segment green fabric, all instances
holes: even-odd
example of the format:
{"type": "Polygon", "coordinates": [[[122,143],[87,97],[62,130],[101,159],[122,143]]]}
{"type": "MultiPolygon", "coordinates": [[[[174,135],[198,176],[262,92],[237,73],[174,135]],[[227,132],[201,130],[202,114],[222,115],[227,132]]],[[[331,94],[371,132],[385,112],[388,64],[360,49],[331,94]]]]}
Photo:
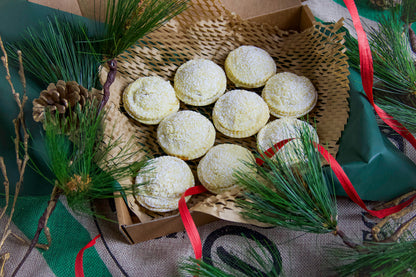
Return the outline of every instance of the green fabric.
{"type": "MultiPolygon", "coordinates": [[[[44,258],[56,276],[59,277],[75,276],[74,267],[77,253],[92,239],[86,229],[68,212],[61,202],[58,202],[56,207],[48,221],[50,228],[52,243],[50,249],[46,251],[40,250],[44,258]]],[[[36,197],[19,197],[16,206],[13,222],[29,239],[33,238],[37,228],[37,219],[39,219],[47,206],[48,196],[38,196],[36,197]]],[[[84,253],[84,270],[85,276],[110,276],[106,266],[98,254],[95,248],[93,247],[87,249],[84,253]]],[[[46,238],[42,232],[39,243],[47,243],[46,238]]]]}
{"type": "MultiPolygon", "coordinates": [[[[406,156],[393,145],[381,132],[377,124],[373,109],[364,95],[359,74],[351,69],[350,84],[350,115],[341,139],[337,160],[342,166],[361,198],[367,200],[388,200],[410,191],[416,188],[416,165],[406,156]]],[[[335,193],[338,195],[346,195],[335,176],[330,176],[335,182],[335,193]]]]}
{"type": "MultiPolygon", "coordinates": [[[[20,38],[26,27],[35,24],[49,14],[57,11],[22,0],[2,0],[0,3],[0,34],[4,43],[15,41],[20,38]]],[[[10,182],[13,188],[18,178],[15,155],[14,144],[12,140],[15,136],[14,131],[14,127],[12,121],[16,116],[18,112],[18,108],[12,96],[10,87],[8,83],[5,79],[5,70],[2,64],[0,70],[0,102],[2,106],[0,110],[0,124],[1,128],[0,145],[0,155],[4,157],[6,164],[10,182]]],[[[32,101],[39,96],[40,91],[44,89],[31,79],[27,73],[27,94],[29,98],[28,102],[25,107],[25,114],[26,122],[31,134],[31,147],[35,148],[41,144],[42,139],[41,135],[42,129],[40,124],[33,121],[32,116],[32,101]]],[[[21,195],[50,195],[52,187],[30,167],[26,167],[25,182],[22,188],[21,195]]],[[[17,92],[22,93],[22,89],[19,77],[17,71],[14,67],[10,66],[12,79],[17,92]]],[[[31,149],[31,157],[37,165],[41,162],[38,155],[31,149]]],[[[3,192],[3,185],[1,189],[3,192]]]]}
{"type": "MultiPolygon", "coordinates": [[[[370,0],[364,0],[358,1],[356,0],[355,2],[360,16],[376,21],[381,15],[386,15],[390,12],[387,10],[381,10],[375,9],[373,5],[371,4],[370,0]]],[[[343,0],[334,0],[334,2],[345,7],[346,7],[343,0]]]]}

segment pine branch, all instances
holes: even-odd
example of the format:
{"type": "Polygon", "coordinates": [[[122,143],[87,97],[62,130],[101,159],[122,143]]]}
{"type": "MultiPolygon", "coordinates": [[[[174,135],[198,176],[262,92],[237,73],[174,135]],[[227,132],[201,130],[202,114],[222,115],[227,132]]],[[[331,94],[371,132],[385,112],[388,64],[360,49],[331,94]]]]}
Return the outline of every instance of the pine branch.
{"type": "Polygon", "coordinates": [[[351,276],[357,274],[364,276],[413,276],[416,272],[416,240],[406,241],[398,243],[367,242],[366,244],[360,246],[360,251],[344,246],[334,246],[328,249],[328,253],[339,266],[335,268],[339,275],[337,276],[351,276]]]}
{"type": "MultiPolygon", "coordinates": [[[[391,13],[389,17],[384,16],[379,19],[378,29],[370,28],[366,30],[372,53],[373,58],[374,74],[375,79],[374,86],[374,91],[380,95],[389,94],[388,97],[394,94],[405,95],[414,94],[416,91],[416,70],[410,45],[407,25],[400,19],[401,9],[397,8],[391,9],[391,13]]],[[[352,67],[358,70],[360,65],[358,46],[357,40],[351,36],[347,34],[345,44],[348,50],[346,53],[349,59],[349,62],[352,67]]]]}
{"type": "Polygon", "coordinates": [[[111,60],[107,62],[107,63],[109,67],[109,73],[108,73],[106,81],[103,87],[104,94],[99,106],[98,112],[100,112],[104,106],[105,106],[109,99],[110,95],[110,87],[113,82],[114,82],[117,71],[117,63],[116,59],[111,59],[111,60]]]}
{"type": "MultiPolygon", "coordinates": [[[[41,21],[37,27],[28,27],[21,40],[7,46],[12,50],[21,49],[25,54],[25,67],[32,75],[46,87],[49,83],[55,83],[59,80],[70,81],[75,81],[90,90],[92,87],[99,88],[98,69],[101,62],[101,56],[97,55],[91,47],[88,36],[89,32],[85,24],[80,21],[71,21],[65,17],[56,15],[52,17],[48,17],[45,21],[41,21]]],[[[12,58],[17,61],[17,57],[13,54],[12,58]]]]}
{"type": "Polygon", "coordinates": [[[116,57],[136,43],[141,38],[160,27],[165,23],[186,9],[188,0],[127,0],[123,1],[109,0],[107,3],[106,17],[105,21],[106,29],[105,33],[101,39],[91,45],[97,49],[94,50],[109,59],[107,63],[110,69],[104,87],[104,96],[100,104],[99,111],[104,107],[108,100],[110,95],[110,87],[114,80],[117,69],[117,64],[116,57]]]}
{"type": "Polygon", "coordinates": [[[123,1],[109,0],[107,3],[107,8],[105,22],[106,28],[104,37],[98,41],[97,49],[101,49],[98,52],[109,59],[113,59],[133,45],[141,38],[160,27],[165,23],[186,9],[189,0],[129,0],[123,1]]]}
{"type": "Polygon", "coordinates": [[[189,258],[187,261],[180,263],[179,268],[181,273],[186,276],[190,275],[195,276],[218,277],[230,277],[234,276],[261,277],[265,276],[276,277],[282,275],[282,259],[278,250],[275,246],[264,241],[261,242],[253,237],[254,243],[250,243],[246,237],[244,246],[239,246],[239,248],[229,253],[221,246],[218,250],[218,254],[220,258],[224,263],[219,264],[219,261],[215,261],[216,267],[213,260],[200,260],[193,258],[189,258]]]}
{"type": "Polygon", "coordinates": [[[396,95],[389,97],[384,97],[376,99],[379,106],[381,108],[394,118],[398,120],[402,124],[411,132],[416,132],[416,116],[415,118],[416,110],[416,95],[400,96],[396,95]]]}
{"type": "Polygon", "coordinates": [[[257,172],[258,176],[245,172],[236,172],[237,181],[244,189],[244,199],[237,199],[237,203],[243,210],[242,214],[247,217],[262,222],[295,230],[318,233],[334,232],[337,227],[337,215],[335,199],[330,193],[323,174],[320,158],[312,142],[312,135],[308,128],[302,128],[297,136],[301,138],[301,147],[297,148],[285,158],[276,155],[272,158],[264,157],[265,165],[249,164],[257,172]],[[302,161],[296,164],[287,164],[289,160],[302,161]]]}
{"type": "MultiPolygon", "coordinates": [[[[53,114],[46,110],[44,123],[45,133],[45,147],[47,156],[45,162],[52,174],[56,180],[48,180],[51,184],[55,184],[67,198],[69,207],[77,212],[93,214],[88,205],[91,200],[106,198],[113,198],[116,191],[126,194],[134,193],[132,189],[113,186],[115,181],[133,176],[144,165],[146,161],[139,161],[134,157],[139,153],[132,150],[133,145],[131,140],[126,142],[123,148],[119,148],[120,139],[109,138],[103,143],[103,133],[106,115],[104,110],[98,112],[98,103],[88,103],[82,108],[78,105],[75,111],[75,118],[70,118],[62,123],[57,123],[60,119],[58,114],[53,114]]],[[[35,167],[35,171],[45,177],[46,173],[35,167]]]]}

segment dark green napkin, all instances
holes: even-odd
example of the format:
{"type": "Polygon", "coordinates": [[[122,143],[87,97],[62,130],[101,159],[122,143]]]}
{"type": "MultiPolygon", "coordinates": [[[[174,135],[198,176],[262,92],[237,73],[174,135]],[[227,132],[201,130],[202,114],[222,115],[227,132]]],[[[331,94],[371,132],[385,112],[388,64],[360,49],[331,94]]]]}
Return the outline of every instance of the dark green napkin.
{"type": "MultiPolygon", "coordinates": [[[[339,151],[337,155],[337,160],[342,166],[361,198],[367,200],[389,200],[412,190],[416,189],[416,165],[395,146],[386,137],[381,131],[377,124],[373,109],[364,95],[360,75],[355,71],[351,69],[350,84],[350,115],[346,126],[341,138],[339,151]]],[[[344,191],[337,180],[335,176],[330,177],[336,181],[335,191],[337,195],[345,195],[344,191]]]]}

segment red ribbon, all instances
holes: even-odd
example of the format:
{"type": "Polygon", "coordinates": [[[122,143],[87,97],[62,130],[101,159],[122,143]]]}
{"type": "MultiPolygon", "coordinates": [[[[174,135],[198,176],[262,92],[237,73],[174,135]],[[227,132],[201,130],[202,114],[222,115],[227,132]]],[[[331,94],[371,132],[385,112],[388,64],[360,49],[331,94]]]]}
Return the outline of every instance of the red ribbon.
{"type": "Polygon", "coordinates": [[[412,197],[406,201],[401,203],[398,205],[390,207],[380,210],[369,210],[359,196],[351,182],[344,171],[341,166],[336,160],[325,148],[318,144],[314,143],[315,147],[328,163],[340,182],[343,188],[352,201],[359,205],[362,208],[372,215],[379,218],[383,218],[399,211],[410,204],[416,197],[416,195],[412,197]]]}
{"type": "MultiPolygon", "coordinates": [[[[359,205],[359,206],[372,215],[378,218],[383,218],[399,211],[411,204],[416,199],[416,195],[397,205],[380,210],[372,210],[368,209],[363,201],[358,194],[345,172],[333,156],[322,146],[320,144],[314,143],[315,147],[328,163],[345,191],[352,201],[359,205]]],[[[186,196],[198,194],[207,191],[202,185],[199,186],[191,187],[184,193],[179,201],[179,209],[182,219],[184,225],[192,245],[196,259],[200,259],[202,256],[202,243],[198,231],[187,207],[185,200],[186,196]]],[[[264,155],[270,158],[287,143],[294,139],[287,139],[277,143],[266,151],[265,150],[264,155]]],[[[257,158],[256,163],[260,166],[264,164],[265,160],[264,156],[262,154],[262,158],[257,158]]]]}
{"type": "Polygon", "coordinates": [[[76,257],[75,266],[75,276],[78,277],[84,277],[83,262],[83,255],[85,250],[95,245],[96,241],[101,235],[99,234],[94,238],[86,245],[80,250],[76,257]]]}
{"type": "Polygon", "coordinates": [[[416,149],[416,140],[414,136],[404,126],[383,110],[374,103],[373,90],[373,76],[374,72],[373,67],[373,61],[371,51],[366,34],[362,26],[356,5],[355,4],[354,0],[343,0],[352,18],[354,26],[356,30],[359,49],[360,63],[361,76],[363,88],[370,103],[373,107],[376,112],[383,121],[394,130],[403,137],[416,149]]]}
{"type": "MultiPolygon", "coordinates": [[[[354,0],[343,0],[351,15],[355,29],[356,29],[359,48],[361,76],[364,90],[369,101],[380,118],[394,130],[411,143],[411,144],[416,149],[416,140],[412,134],[401,124],[374,103],[373,90],[373,63],[371,51],[366,34],[361,24],[360,18],[354,0]]],[[[403,202],[398,205],[379,210],[372,210],[368,209],[356,191],[351,182],[339,163],[336,160],[325,148],[318,144],[314,144],[316,148],[329,164],[334,173],[337,177],[346,193],[351,199],[355,203],[372,215],[379,218],[383,218],[399,211],[416,199],[416,195],[403,202]]],[[[199,234],[187,208],[184,198],[185,195],[192,195],[187,191],[181,199],[179,203],[179,208],[184,224],[186,230],[193,246],[196,258],[199,259],[202,257],[202,247],[199,234]]],[[[291,139],[287,139],[278,143],[264,153],[267,157],[271,157],[291,139]]],[[[191,194],[197,194],[199,190],[205,191],[204,187],[200,188],[195,187],[190,189],[193,193],[191,194]]],[[[258,158],[255,160],[260,165],[264,164],[264,159],[258,158]]]]}
{"type": "MultiPolygon", "coordinates": [[[[366,211],[372,215],[379,218],[383,218],[399,211],[410,204],[416,197],[416,195],[401,203],[395,206],[390,207],[380,210],[372,210],[368,209],[358,194],[345,172],[341,166],[331,154],[322,146],[320,144],[314,143],[315,147],[328,163],[339,181],[341,185],[351,200],[357,204],[366,211]]],[[[264,153],[267,157],[271,157],[288,142],[293,139],[288,139],[279,142],[265,152],[264,153]]],[[[257,164],[261,166],[265,160],[260,158],[256,159],[257,164]]],[[[264,158],[264,156],[261,157],[264,158]]]]}
{"type": "Polygon", "coordinates": [[[200,259],[202,256],[202,245],[199,233],[194,222],[192,217],[186,204],[185,197],[202,193],[207,191],[206,188],[200,185],[189,188],[184,193],[181,197],[178,204],[179,210],[184,226],[189,238],[194,251],[195,257],[196,259],[200,259]]]}

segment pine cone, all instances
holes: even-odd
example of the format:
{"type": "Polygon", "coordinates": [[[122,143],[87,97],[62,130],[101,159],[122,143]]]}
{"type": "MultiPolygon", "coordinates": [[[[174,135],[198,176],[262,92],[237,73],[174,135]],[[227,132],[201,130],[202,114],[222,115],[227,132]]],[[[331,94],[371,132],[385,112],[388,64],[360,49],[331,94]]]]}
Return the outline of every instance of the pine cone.
{"type": "Polygon", "coordinates": [[[400,4],[401,0],[370,0],[371,4],[375,7],[379,9],[388,9],[393,7],[397,5],[395,4],[400,4]]]}
{"type": "Polygon", "coordinates": [[[90,92],[85,88],[77,83],[73,81],[66,82],[61,80],[59,80],[56,84],[52,83],[46,88],[48,89],[42,91],[39,98],[33,101],[33,117],[36,122],[42,121],[44,118],[45,110],[48,109],[52,112],[58,112],[61,117],[65,117],[69,115],[69,110],[73,111],[78,103],[83,107],[87,101],[91,102],[94,98],[99,96],[97,92],[90,92]]]}

